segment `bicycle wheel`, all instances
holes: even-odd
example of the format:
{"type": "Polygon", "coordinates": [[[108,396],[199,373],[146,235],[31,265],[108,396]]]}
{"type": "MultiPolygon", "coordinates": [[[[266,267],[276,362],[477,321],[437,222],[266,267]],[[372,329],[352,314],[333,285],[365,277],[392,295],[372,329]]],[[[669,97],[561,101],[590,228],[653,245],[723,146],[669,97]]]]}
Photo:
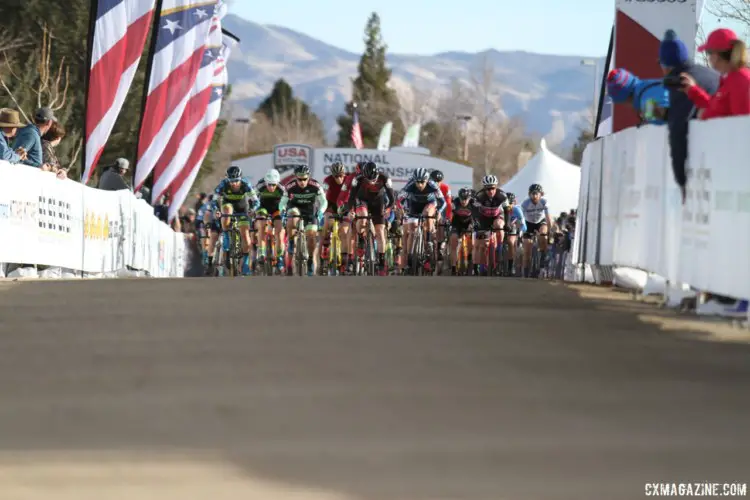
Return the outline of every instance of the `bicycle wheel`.
{"type": "Polygon", "coordinates": [[[493,276],[495,272],[496,260],[496,249],[497,245],[496,240],[494,233],[491,233],[488,235],[489,239],[489,244],[487,248],[487,268],[488,276],[493,276]]]}
{"type": "Polygon", "coordinates": [[[367,233],[366,244],[367,273],[370,276],[376,276],[376,269],[375,246],[374,237],[372,231],[369,229],[367,233]]]}
{"type": "Polygon", "coordinates": [[[422,273],[423,267],[423,252],[422,229],[421,225],[418,225],[413,236],[414,242],[412,246],[412,274],[419,277],[422,273]]]}

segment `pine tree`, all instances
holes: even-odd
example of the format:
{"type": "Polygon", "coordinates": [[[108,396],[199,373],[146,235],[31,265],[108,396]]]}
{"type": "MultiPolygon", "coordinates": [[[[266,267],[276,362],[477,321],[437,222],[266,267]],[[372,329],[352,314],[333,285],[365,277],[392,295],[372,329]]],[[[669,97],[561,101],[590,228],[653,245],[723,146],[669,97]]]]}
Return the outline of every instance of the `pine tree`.
{"type": "Polygon", "coordinates": [[[382,38],[379,14],[373,12],[368,20],[365,30],[365,49],[358,66],[358,76],[352,81],[352,100],[346,105],[345,114],[339,116],[337,122],[340,128],[337,147],[351,147],[351,130],[353,119],[353,103],[357,103],[359,114],[359,120],[365,147],[372,148],[376,147],[381,128],[387,121],[393,121],[393,138],[400,141],[404,133],[404,125],[398,117],[400,106],[396,91],[388,86],[392,71],[386,66],[386,53],[387,47],[382,38]]]}
{"type": "Polygon", "coordinates": [[[593,133],[590,129],[586,128],[587,129],[582,129],[572,149],[571,156],[571,163],[576,165],[580,165],[582,161],[583,153],[585,149],[588,144],[594,141],[593,133]]]}
{"type": "Polygon", "coordinates": [[[312,112],[308,104],[294,96],[291,86],[282,78],[275,82],[271,93],[257,108],[256,113],[262,113],[276,127],[290,127],[313,131],[315,135],[323,136],[324,130],[322,122],[316,114],[312,112]]]}

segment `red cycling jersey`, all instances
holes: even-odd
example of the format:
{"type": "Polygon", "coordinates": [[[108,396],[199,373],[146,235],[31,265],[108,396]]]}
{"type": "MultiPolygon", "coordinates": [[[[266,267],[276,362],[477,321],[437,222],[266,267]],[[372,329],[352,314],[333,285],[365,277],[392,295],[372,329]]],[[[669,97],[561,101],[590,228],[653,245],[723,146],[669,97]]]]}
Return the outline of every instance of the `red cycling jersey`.
{"type": "Polygon", "coordinates": [[[326,198],[328,203],[329,211],[335,211],[338,205],[338,201],[347,180],[345,177],[343,184],[338,184],[333,176],[329,175],[323,181],[323,187],[326,193],[326,198]]]}
{"type": "Polygon", "coordinates": [[[451,200],[453,199],[450,188],[445,182],[442,182],[438,185],[441,191],[446,202],[445,216],[448,221],[452,220],[452,204],[451,200]]]}
{"type": "Polygon", "coordinates": [[[343,206],[348,202],[349,196],[351,189],[351,184],[358,174],[354,173],[347,174],[341,187],[339,195],[337,201],[337,206],[343,206]]]}

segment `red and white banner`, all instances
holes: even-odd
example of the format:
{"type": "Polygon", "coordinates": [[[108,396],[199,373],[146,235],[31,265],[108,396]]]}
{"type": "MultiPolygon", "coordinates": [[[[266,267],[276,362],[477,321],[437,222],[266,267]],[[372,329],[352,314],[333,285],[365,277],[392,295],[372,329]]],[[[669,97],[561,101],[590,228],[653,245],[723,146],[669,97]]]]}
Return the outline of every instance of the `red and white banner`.
{"type": "MultiPolygon", "coordinates": [[[[659,48],[661,40],[668,29],[673,29],[686,45],[691,56],[694,54],[697,29],[698,9],[698,0],[616,0],[614,62],[614,68],[624,68],[641,79],[662,78],[663,74],[659,64],[659,48]]],[[[632,107],[622,105],[614,106],[612,130],[615,132],[638,124],[638,118],[632,107]]]]}
{"type": "Polygon", "coordinates": [[[223,92],[228,81],[228,76],[226,68],[226,62],[229,58],[232,48],[240,41],[234,36],[227,32],[222,32],[222,46],[220,55],[215,62],[215,75],[212,84],[212,90],[209,103],[203,118],[196,128],[190,144],[192,145],[181,169],[168,188],[172,195],[168,216],[170,221],[177,215],[195,180],[211,143],[221,111],[223,92]]]}
{"type": "Polygon", "coordinates": [[[163,0],[157,32],[153,34],[155,40],[147,93],[139,135],[134,187],[139,189],[153,169],[164,151],[183,114],[204,59],[217,4],[217,0],[163,0]]]}
{"type": "Polygon", "coordinates": [[[143,51],[154,13],[155,0],[92,0],[96,8],[95,18],[91,19],[93,33],[89,48],[89,70],[86,101],[84,163],[82,182],[87,183],[101,155],[130,88],[143,51]]]}

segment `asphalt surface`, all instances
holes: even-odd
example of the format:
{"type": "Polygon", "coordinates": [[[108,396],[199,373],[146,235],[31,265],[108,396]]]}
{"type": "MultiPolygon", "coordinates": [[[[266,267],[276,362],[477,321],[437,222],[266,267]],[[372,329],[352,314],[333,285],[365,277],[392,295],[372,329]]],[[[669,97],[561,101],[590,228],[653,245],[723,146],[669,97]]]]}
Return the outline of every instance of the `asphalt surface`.
{"type": "Polygon", "coordinates": [[[0,283],[0,497],[4,500],[212,499],[317,500],[431,500],[622,499],[643,498],[646,482],[750,481],[750,345],[709,342],[640,321],[629,303],[586,299],[561,284],[496,279],[394,278],[272,278],[0,283]]]}

